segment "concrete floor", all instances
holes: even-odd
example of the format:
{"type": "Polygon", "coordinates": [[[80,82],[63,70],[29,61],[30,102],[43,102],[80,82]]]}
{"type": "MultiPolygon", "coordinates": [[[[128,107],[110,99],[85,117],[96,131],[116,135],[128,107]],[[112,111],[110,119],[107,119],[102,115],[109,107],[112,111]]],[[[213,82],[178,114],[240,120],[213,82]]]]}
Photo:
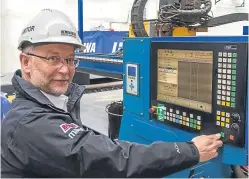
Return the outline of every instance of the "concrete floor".
{"type": "Polygon", "coordinates": [[[123,99],[123,90],[121,89],[122,90],[104,91],[106,92],[93,93],[85,94],[82,96],[81,103],[81,118],[83,125],[84,125],[92,129],[105,135],[108,135],[108,123],[109,125],[108,119],[108,115],[105,111],[105,107],[113,101],[118,101],[123,99]]]}

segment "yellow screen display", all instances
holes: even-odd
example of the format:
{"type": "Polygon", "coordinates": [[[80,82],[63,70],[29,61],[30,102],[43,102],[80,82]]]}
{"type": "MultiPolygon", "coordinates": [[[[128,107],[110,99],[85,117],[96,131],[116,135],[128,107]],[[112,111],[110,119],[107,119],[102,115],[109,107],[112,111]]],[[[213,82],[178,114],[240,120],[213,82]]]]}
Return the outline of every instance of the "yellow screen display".
{"type": "Polygon", "coordinates": [[[190,108],[207,112],[211,113],[212,101],[212,83],[213,51],[204,51],[182,50],[160,49],[158,51],[158,69],[157,73],[158,77],[157,96],[157,100],[166,102],[190,108]]]}

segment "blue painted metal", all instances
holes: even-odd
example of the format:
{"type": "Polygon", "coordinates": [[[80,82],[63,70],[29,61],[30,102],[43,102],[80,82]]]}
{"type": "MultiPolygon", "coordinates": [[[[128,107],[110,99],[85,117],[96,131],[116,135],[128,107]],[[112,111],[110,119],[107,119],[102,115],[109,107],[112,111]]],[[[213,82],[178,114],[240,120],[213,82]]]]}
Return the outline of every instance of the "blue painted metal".
{"type": "Polygon", "coordinates": [[[249,35],[249,26],[244,26],[243,29],[243,35],[249,35]]]}
{"type": "MultiPolygon", "coordinates": [[[[136,38],[126,39],[123,46],[124,50],[123,59],[123,70],[126,76],[127,75],[125,69],[126,63],[135,63],[140,65],[140,87],[139,96],[130,95],[125,93],[126,89],[126,78],[123,79],[124,88],[123,93],[123,102],[124,106],[123,117],[120,129],[119,139],[138,143],[149,144],[155,141],[177,142],[184,141],[189,141],[196,135],[170,126],[165,125],[153,120],[150,120],[149,114],[150,102],[150,46],[151,42],[161,42],[165,41],[170,42],[211,42],[248,42],[248,37],[244,36],[234,37],[220,37],[216,36],[214,37],[174,37],[152,38],[136,38]]],[[[231,178],[231,169],[230,164],[239,165],[246,165],[246,153],[247,149],[232,147],[225,145],[219,151],[219,156],[202,166],[203,162],[197,165],[199,166],[195,169],[195,173],[202,173],[199,175],[195,175],[196,178],[204,176],[207,176],[211,178],[231,178]]],[[[174,174],[168,177],[178,178],[181,177],[187,178],[191,169],[187,169],[185,170],[174,174]]],[[[248,113],[249,109],[247,107],[247,125],[248,123],[248,113]]],[[[246,140],[248,140],[248,133],[247,133],[246,140]]],[[[246,146],[248,145],[246,141],[246,146]]]]}
{"type": "Polygon", "coordinates": [[[83,0],[78,0],[78,30],[79,36],[83,43],[84,38],[83,40],[84,37],[83,36],[84,27],[83,29],[83,0]]]}

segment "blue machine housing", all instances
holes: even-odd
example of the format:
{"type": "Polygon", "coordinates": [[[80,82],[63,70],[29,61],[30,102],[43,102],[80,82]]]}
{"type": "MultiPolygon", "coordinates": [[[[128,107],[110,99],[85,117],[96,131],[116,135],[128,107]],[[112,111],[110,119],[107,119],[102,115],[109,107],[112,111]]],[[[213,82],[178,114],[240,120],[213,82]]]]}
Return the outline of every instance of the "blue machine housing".
{"type": "MultiPolygon", "coordinates": [[[[161,123],[154,120],[150,120],[150,115],[149,110],[151,106],[150,101],[150,61],[155,59],[150,59],[151,55],[151,43],[156,42],[202,42],[204,43],[213,42],[217,43],[222,42],[248,42],[248,36],[213,36],[203,37],[175,37],[153,38],[132,38],[126,39],[123,46],[124,50],[123,59],[123,71],[125,75],[123,80],[124,90],[123,95],[124,101],[124,107],[122,123],[120,128],[119,139],[138,143],[149,144],[155,141],[175,142],[190,141],[196,134],[189,132],[167,125],[161,123]],[[127,92],[129,87],[128,81],[130,78],[127,72],[127,65],[131,64],[136,64],[138,72],[135,81],[137,80],[137,94],[135,95],[127,92]]],[[[224,145],[219,151],[219,156],[211,161],[204,163],[200,163],[196,166],[167,177],[172,177],[176,178],[181,177],[189,177],[190,171],[194,169],[194,173],[191,174],[193,178],[207,177],[222,178],[231,178],[231,165],[247,165],[248,163],[247,159],[248,155],[248,128],[246,127],[246,133],[245,142],[246,140],[245,148],[234,147],[229,145],[224,145]]],[[[246,101],[247,106],[246,115],[246,125],[248,127],[248,98],[246,101]]],[[[249,87],[247,83],[247,97],[249,87]]],[[[248,76],[249,72],[247,68],[248,76]]]]}

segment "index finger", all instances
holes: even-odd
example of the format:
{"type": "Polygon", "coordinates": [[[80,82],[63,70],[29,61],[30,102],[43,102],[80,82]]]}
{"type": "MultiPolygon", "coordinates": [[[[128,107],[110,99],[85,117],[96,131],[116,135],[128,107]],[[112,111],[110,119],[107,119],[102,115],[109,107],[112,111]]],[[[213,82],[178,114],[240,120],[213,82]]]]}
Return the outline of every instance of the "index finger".
{"type": "Polygon", "coordinates": [[[217,140],[221,138],[221,134],[219,133],[211,135],[207,136],[211,139],[217,140]]]}

